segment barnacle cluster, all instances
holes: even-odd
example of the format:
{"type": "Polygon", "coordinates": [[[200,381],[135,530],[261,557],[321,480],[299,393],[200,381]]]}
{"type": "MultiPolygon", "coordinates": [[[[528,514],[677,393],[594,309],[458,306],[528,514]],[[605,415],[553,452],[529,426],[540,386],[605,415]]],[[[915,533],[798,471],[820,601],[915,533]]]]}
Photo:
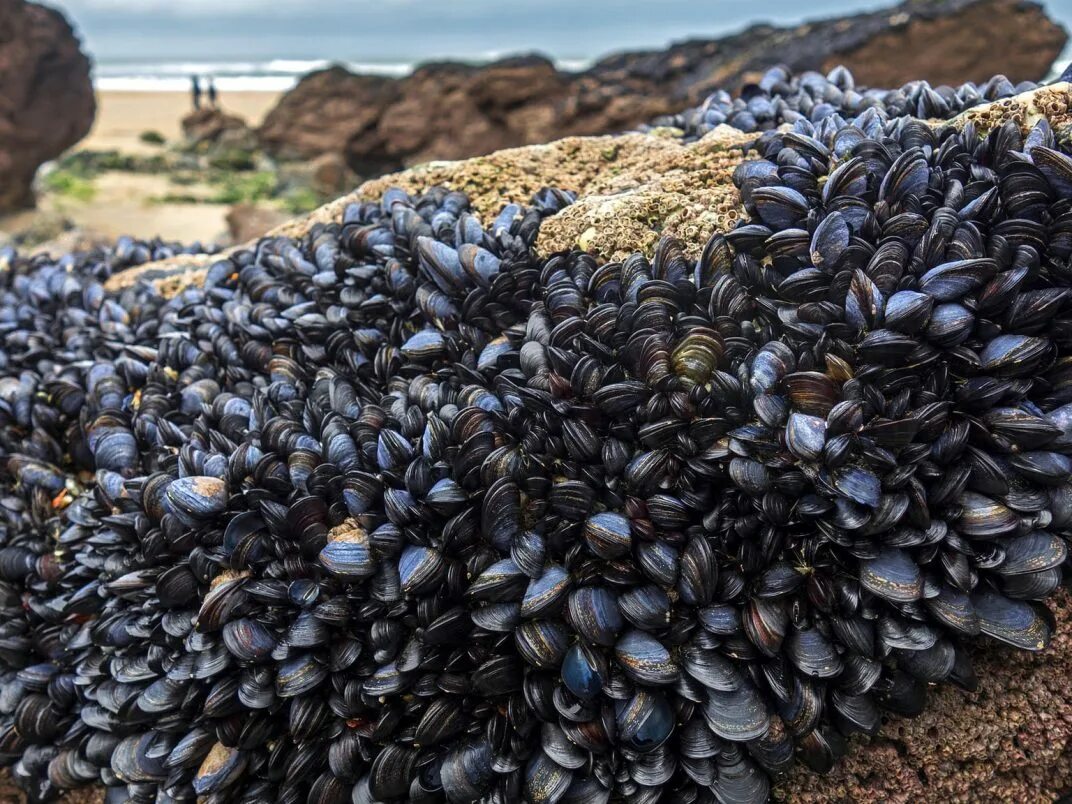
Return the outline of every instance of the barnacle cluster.
{"type": "Polygon", "coordinates": [[[1044,648],[1052,627],[1041,601],[1061,583],[1072,519],[1072,344],[1069,340],[1072,162],[1043,122],[1025,137],[1012,123],[984,135],[869,108],[845,120],[837,113],[762,134],[735,176],[750,221],[713,237],[695,262],[669,237],[652,254],[604,264],[579,250],[540,257],[532,249],[542,220],[574,200],[553,188],[482,223],[459,192],[392,190],[295,239],[272,237],[216,260],[203,283],[166,300],[145,282],[110,296],[99,281],[146,246],[52,260],[8,254],[0,280],[0,442],[7,471],[0,476],[0,758],[35,799],[87,784],[105,784],[108,802],[760,802],[795,758],[824,771],[843,753],[845,735],[876,732],[882,713],[918,714],[930,683],[976,684],[966,646],[981,634],[1029,651],[1044,648]]]}

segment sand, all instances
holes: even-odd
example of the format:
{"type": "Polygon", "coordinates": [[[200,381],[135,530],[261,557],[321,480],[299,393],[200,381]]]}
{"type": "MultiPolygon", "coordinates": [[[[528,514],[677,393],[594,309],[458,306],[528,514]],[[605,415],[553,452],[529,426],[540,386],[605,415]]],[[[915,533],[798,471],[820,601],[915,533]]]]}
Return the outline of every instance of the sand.
{"type": "MultiPolygon", "coordinates": [[[[172,186],[167,176],[117,172],[100,174],[94,181],[95,195],[87,202],[51,193],[39,197],[38,209],[0,217],[0,233],[19,234],[46,216],[61,216],[94,238],[112,239],[125,234],[143,238],[158,236],[184,242],[222,242],[227,235],[227,205],[202,203],[197,204],[163,203],[159,200],[171,193],[198,194],[198,188],[172,186]]],[[[125,154],[148,155],[161,152],[161,146],[142,142],[139,136],[145,131],[157,131],[171,144],[181,139],[181,120],[191,109],[189,94],[179,92],[115,92],[99,92],[97,117],[89,135],[76,146],[75,150],[115,150],[125,154]]],[[[280,92],[250,92],[222,93],[221,106],[225,111],[241,116],[252,126],[257,126],[278,100],[280,92]]]]}
{"type": "MultiPolygon", "coordinates": [[[[151,130],[160,133],[169,141],[180,137],[182,117],[192,109],[189,94],[178,92],[152,92],[110,91],[97,94],[98,107],[96,121],[90,133],[76,148],[99,150],[115,149],[127,153],[152,153],[153,146],[142,143],[138,138],[143,132],[151,130]]],[[[249,125],[257,126],[278,100],[280,93],[248,91],[220,94],[221,106],[226,111],[244,118],[249,125]]]]}

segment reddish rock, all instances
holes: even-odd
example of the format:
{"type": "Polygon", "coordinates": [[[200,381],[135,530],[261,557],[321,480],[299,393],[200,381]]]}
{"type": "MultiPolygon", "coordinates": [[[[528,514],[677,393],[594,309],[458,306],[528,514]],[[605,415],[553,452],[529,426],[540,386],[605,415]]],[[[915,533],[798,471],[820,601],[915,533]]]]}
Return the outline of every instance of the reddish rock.
{"type": "Polygon", "coordinates": [[[514,58],[479,67],[453,63],[428,64],[402,79],[354,75],[339,66],[310,74],[280,100],[258,131],[264,148],[278,157],[308,159],[324,153],[342,154],[353,171],[365,177],[431,160],[463,158],[513,146],[545,142],[565,136],[619,132],[699,102],[715,87],[733,88],[752,79],[777,60],[798,71],[847,64],[862,85],[896,86],[921,77],[935,84],[980,80],[1002,72],[1014,81],[1043,79],[1068,38],[1064,29],[1048,19],[1039,5],[1021,0],[911,0],[891,9],[786,28],[761,25],[722,39],[689,41],[658,51],[621,54],[604,59],[583,73],[561,73],[546,59],[536,56],[514,58]]]}
{"type": "Polygon", "coordinates": [[[1058,624],[1050,648],[1037,654],[1020,651],[990,642],[973,649],[980,689],[970,694],[945,685],[932,689],[926,710],[914,719],[891,718],[873,741],[854,741],[853,751],[825,777],[798,766],[776,791],[775,799],[800,804],[830,804],[837,801],[858,804],[948,804],[952,802],[1049,802],[1066,799],[1072,791],[1072,697],[1067,684],[1072,666],[1072,600],[1065,590],[1047,602],[1058,624]]]}
{"type": "Polygon", "coordinates": [[[96,107],[90,76],[90,63],[70,25],[59,11],[22,0],[0,0],[0,212],[33,206],[32,181],[39,165],[56,157],[87,134],[93,123],[96,107]]]}
{"type": "Polygon", "coordinates": [[[806,23],[789,29],[759,24],[723,39],[687,41],[663,51],[619,54],[600,61],[589,72],[605,82],[655,83],[671,94],[695,102],[717,88],[734,89],[759,77],[772,63],[781,62],[795,71],[820,70],[824,72],[841,63],[850,68],[860,86],[897,87],[909,81],[923,79],[935,85],[984,80],[1001,73],[1014,82],[1043,80],[1068,39],[1067,30],[1047,17],[1041,4],[1024,0],[909,0],[899,5],[873,12],[806,23]]]}
{"type": "Polygon", "coordinates": [[[248,137],[249,127],[243,118],[212,108],[203,108],[192,111],[182,119],[181,124],[183,135],[188,144],[195,146],[220,144],[224,142],[238,141],[248,137]]]}
{"type": "Polygon", "coordinates": [[[264,148],[280,158],[301,159],[325,153],[344,153],[346,143],[360,139],[369,140],[368,152],[381,154],[378,162],[366,165],[350,164],[357,170],[364,172],[378,172],[391,166],[389,159],[383,153],[383,139],[377,127],[384,109],[396,101],[399,95],[399,82],[385,77],[355,75],[337,66],[308,74],[293,91],[287,93],[269,114],[258,131],[259,140],[264,148]]]}
{"type": "Polygon", "coordinates": [[[353,188],[355,181],[354,177],[341,154],[327,153],[316,158],[309,164],[310,174],[310,185],[315,192],[324,197],[331,197],[339,195],[353,188]]]}

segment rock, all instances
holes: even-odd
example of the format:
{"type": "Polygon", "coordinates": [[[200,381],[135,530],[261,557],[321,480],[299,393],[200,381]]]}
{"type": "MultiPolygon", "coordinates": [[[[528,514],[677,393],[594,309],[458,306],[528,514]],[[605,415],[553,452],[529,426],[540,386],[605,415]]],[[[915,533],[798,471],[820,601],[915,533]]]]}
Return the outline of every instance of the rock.
{"type": "Polygon", "coordinates": [[[601,137],[570,137],[549,144],[506,150],[460,162],[439,162],[372,180],[357,191],[375,197],[394,184],[409,190],[439,184],[466,192],[485,219],[492,217],[505,202],[526,201],[542,186],[554,186],[578,192],[578,201],[542,224],[538,246],[546,254],[580,244],[584,249],[607,259],[621,259],[636,250],[651,252],[662,233],[681,238],[690,257],[697,256],[713,230],[730,230],[744,213],[730,178],[743,153],[740,146],[755,138],[724,125],[697,142],[685,144],[673,137],[638,133],[601,137]]]}
{"type": "Polygon", "coordinates": [[[24,245],[19,247],[22,251],[35,254],[47,254],[57,257],[61,255],[79,251],[88,251],[95,248],[108,246],[115,240],[94,230],[75,227],[28,248],[24,245]]]}
{"type": "Polygon", "coordinates": [[[863,804],[923,802],[1053,802],[1072,789],[1072,705],[1067,682],[1072,669],[1072,598],[1064,591],[1048,601],[1057,621],[1054,640],[1045,652],[1033,654],[994,645],[972,652],[980,683],[978,692],[968,694],[947,686],[933,688],[926,710],[914,719],[891,719],[872,742],[856,742],[853,751],[825,777],[797,767],[776,791],[776,799],[802,804],[825,804],[836,800],[863,804]]]}
{"type": "Polygon", "coordinates": [[[456,159],[566,136],[612,133],[631,129],[658,116],[696,104],[717,87],[732,88],[753,79],[776,58],[798,71],[847,64],[861,83],[894,87],[920,77],[937,84],[981,80],[1002,72],[1014,81],[1043,79],[1067,39],[1066,31],[1046,17],[1040,5],[1022,0],[913,0],[882,11],[782,28],[762,24],[723,39],[688,41],[661,51],[626,53],[605,58],[583,73],[560,72],[545,58],[534,56],[514,58],[478,67],[453,63],[427,64],[403,79],[355,75],[338,66],[310,74],[280,100],[257,132],[262,147],[283,159],[308,159],[324,153],[342,154],[353,171],[366,177],[435,159],[456,159]]]}
{"type": "Polygon", "coordinates": [[[195,148],[203,148],[211,146],[224,146],[233,147],[250,146],[255,144],[251,131],[243,118],[225,112],[219,109],[203,108],[188,113],[181,121],[182,132],[188,146],[195,148]]]}
{"type": "Polygon", "coordinates": [[[909,0],[899,5],[868,13],[810,22],[789,29],[760,24],[722,39],[681,43],[661,52],[626,53],[601,60],[589,71],[605,80],[660,82],[668,92],[695,102],[717,88],[734,89],[757,78],[776,60],[797,72],[810,69],[826,72],[840,63],[848,67],[861,86],[895,87],[920,78],[934,85],[984,80],[1001,73],[1014,82],[1043,80],[1068,39],[1067,30],[1047,17],[1040,4],[1023,0],[909,0]]]}
{"type": "MultiPolygon", "coordinates": [[[[853,740],[851,753],[826,777],[797,767],[774,793],[779,800],[820,804],[835,802],[892,802],[930,804],[976,801],[1051,801],[1072,789],[1072,705],[1067,682],[1072,670],[1072,597],[1065,591],[1047,601],[1058,624],[1050,647],[1039,655],[1012,650],[991,642],[975,650],[980,690],[969,695],[947,686],[933,689],[929,708],[917,719],[890,718],[873,741],[853,740]]],[[[338,220],[347,204],[359,198],[376,198],[392,184],[417,192],[439,183],[467,192],[485,222],[507,201],[527,201],[540,186],[551,185],[580,192],[578,203],[544,221],[537,250],[544,254],[580,243],[612,258],[640,248],[650,253],[660,228],[681,237],[694,257],[713,231],[731,228],[741,207],[729,177],[750,136],[722,126],[689,146],[657,133],[565,139],[547,144],[512,149],[464,161],[435,163],[365,183],[358,191],[271,231],[273,235],[302,236],[315,224],[338,220]]],[[[1056,129],[1072,124],[1072,85],[1061,83],[968,112],[954,123],[972,122],[984,132],[1012,118],[1027,126],[1043,114],[1056,129]]],[[[172,294],[201,279],[214,256],[184,256],[119,273],[106,283],[115,290],[139,279],[155,282],[162,292],[172,294]]]]}
{"type": "Polygon", "coordinates": [[[96,107],[90,76],[90,65],[71,26],[59,11],[22,0],[0,0],[0,212],[33,206],[32,182],[38,165],[56,157],[87,134],[93,123],[96,107]]]}
{"type": "MultiPolygon", "coordinates": [[[[398,98],[398,81],[383,77],[354,75],[342,67],[337,66],[311,73],[304,77],[296,89],[284,95],[277,106],[269,113],[258,131],[258,139],[265,149],[282,159],[305,159],[324,153],[344,153],[346,144],[360,137],[371,138],[379,142],[378,148],[382,153],[383,145],[377,127],[383,109],[398,98]]],[[[383,165],[371,164],[353,168],[366,172],[382,172],[383,165]]]]}
{"type": "Polygon", "coordinates": [[[270,230],[289,220],[290,216],[283,211],[275,208],[260,206],[249,203],[244,203],[233,206],[227,213],[226,220],[231,242],[241,243],[258,238],[270,230]]]}
{"type": "MultiPolygon", "coordinates": [[[[990,644],[976,650],[980,690],[969,695],[947,686],[934,689],[928,709],[917,719],[890,718],[873,741],[854,740],[851,753],[826,777],[799,767],[774,791],[777,799],[798,802],[916,802],[942,804],[953,801],[1052,801],[1072,788],[1072,706],[1066,681],[1072,670],[1072,599],[1066,591],[1048,601],[1058,625],[1050,648],[1037,655],[990,644]]],[[[739,212],[739,199],[728,178],[750,136],[722,126],[689,146],[657,133],[565,139],[553,143],[512,149],[465,161],[435,163],[365,183],[358,191],[271,231],[273,235],[302,236],[316,223],[337,220],[347,204],[359,197],[375,198],[393,184],[415,192],[439,183],[467,192],[485,220],[507,201],[527,201],[540,186],[551,185],[579,191],[579,202],[544,222],[538,250],[544,254],[580,243],[611,258],[640,247],[650,253],[659,229],[678,235],[694,256],[713,230],[731,228],[739,212]]],[[[1056,129],[1072,122],[1069,104],[1072,86],[1062,83],[971,111],[960,117],[986,130],[1013,118],[1026,125],[1044,114],[1056,129]]],[[[214,257],[184,256],[119,274],[107,282],[114,289],[140,278],[156,282],[163,293],[174,293],[200,278],[214,257]]]]}
{"type": "Polygon", "coordinates": [[[342,155],[330,153],[318,157],[311,163],[311,185],[313,190],[323,196],[329,197],[353,188],[355,183],[354,176],[342,155]]]}

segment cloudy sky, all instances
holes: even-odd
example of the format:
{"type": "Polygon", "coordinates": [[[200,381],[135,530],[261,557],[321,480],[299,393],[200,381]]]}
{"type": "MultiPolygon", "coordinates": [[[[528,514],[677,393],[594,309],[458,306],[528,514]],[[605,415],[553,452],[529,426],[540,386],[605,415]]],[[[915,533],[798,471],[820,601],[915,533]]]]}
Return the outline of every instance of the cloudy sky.
{"type": "Polygon", "coordinates": [[[805,4],[795,0],[743,3],[738,0],[392,0],[44,0],[65,9],[86,40],[89,51],[100,61],[163,59],[239,60],[332,58],[356,61],[405,61],[452,57],[484,58],[489,54],[536,50],[561,58],[587,58],[626,48],[658,47],[683,38],[729,32],[756,20],[792,22],[882,5],[864,0],[819,0],[805,4]]]}

